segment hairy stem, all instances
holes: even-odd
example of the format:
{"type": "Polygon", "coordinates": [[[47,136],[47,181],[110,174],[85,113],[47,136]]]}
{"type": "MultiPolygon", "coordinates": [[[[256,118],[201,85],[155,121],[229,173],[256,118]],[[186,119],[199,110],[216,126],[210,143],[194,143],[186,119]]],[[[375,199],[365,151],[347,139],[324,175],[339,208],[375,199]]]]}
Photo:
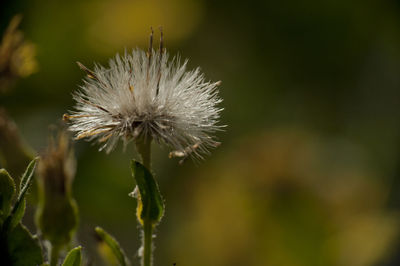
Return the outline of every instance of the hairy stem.
{"type": "Polygon", "coordinates": [[[144,247],[142,261],[142,266],[151,266],[152,264],[152,244],[153,226],[151,222],[149,221],[144,221],[143,232],[144,232],[143,241],[143,249],[144,247]]]}
{"type": "MultiPolygon", "coordinates": [[[[141,263],[142,266],[152,266],[152,246],[153,231],[154,227],[152,222],[147,219],[143,221],[143,235],[142,242],[143,253],[141,263]]],[[[136,143],[137,150],[140,154],[142,159],[142,163],[151,173],[151,139],[145,139],[136,143]]]]}
{"type": "Polygon", "coordinates": [[[137,150],[141,156],[142,160],[142,164],[150,171],[151,171],[151,141],[152,141],[149,137],[148,139],[144,139],[136,143],[137,150]]]}

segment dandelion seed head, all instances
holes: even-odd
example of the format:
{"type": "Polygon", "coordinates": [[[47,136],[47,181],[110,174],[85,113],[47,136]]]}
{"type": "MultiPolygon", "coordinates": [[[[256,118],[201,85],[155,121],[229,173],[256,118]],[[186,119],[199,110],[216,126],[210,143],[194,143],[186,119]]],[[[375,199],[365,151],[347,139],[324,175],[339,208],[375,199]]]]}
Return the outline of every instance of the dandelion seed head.
{"type": "Polygon", "coordinates": [[[87,74],[83,84],[77,92],[73,93],[73,97],[76,102],[75,110],[64,116],[64,120],[70,121],[69,130],[75,132],[75,139],[85,138],[101,143],[100,150],[104,149],[107,153],[114,149],[120,139],[126,144],[131,141],[150,138],[160,143],[165,144],[174,150],[169,156],[187,157],[189,154],[201,159],[203,155],[209,153],[209,149],[216,147],[219,143],[215,140],[214,133],[224,127],[218,124],[222,108],[218,106],[222,100],[218,94],[218,86],[221,82],[212,82],[206,81],[199,68],[192,70],[187,70],[187,59],[182,64],[179,57],[174,57],[170,59],[169,55],[162,46],[162,39],[158,52],[150,48],[147,53],[139,49],[135,49],[130,53],[125,52],[123,56],[117,55],[110,60],[107,68],[96,64],[93,71],[78,63],[87,74]]]}

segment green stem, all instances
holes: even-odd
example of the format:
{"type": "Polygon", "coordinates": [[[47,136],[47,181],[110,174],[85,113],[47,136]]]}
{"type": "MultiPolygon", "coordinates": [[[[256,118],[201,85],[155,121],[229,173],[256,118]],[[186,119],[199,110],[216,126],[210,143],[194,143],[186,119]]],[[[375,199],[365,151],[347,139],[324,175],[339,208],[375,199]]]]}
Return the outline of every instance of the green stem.
{"type": "Polygon", "coordinates": [[[50,266],[57,266],[57,264],[59,256],[60,251],[60,247],[61,246],[57,245],[52,246],[54,245],[51,246],[50,257],[50,266]]]}
{"type": "MultiPolygon", "coordinates": [[[[143,237],[142,241],[143,253],[141,264],[143,266],[152,266],[152,237],[154,228],[152,222],[144,219],[143,224],[143,237]]],[[[138,141],[136,144],[137,150],[140,154],[142,159],[142,163],[151,173],[151,143],[152,139],[148,138],[149,139],[138,141]]]]}
{"type": "Polygon", "coordinates": [[[148,138],[149,139],[138,141],[136,144],[137,150],[141,156],[142,160],[142,164],[150,171],[151,171],[151,143],[152,139],[148,138]]]}
{"type": "Polygon", "coordinates": [[[143,228],[144,232],[143,241],[143,248],[144,246],[142,261],[142,266],[151,266],[152,264],[152,243],[153,227],[152,223],[148,221],[144,221],[144,225],[143,228]]]}

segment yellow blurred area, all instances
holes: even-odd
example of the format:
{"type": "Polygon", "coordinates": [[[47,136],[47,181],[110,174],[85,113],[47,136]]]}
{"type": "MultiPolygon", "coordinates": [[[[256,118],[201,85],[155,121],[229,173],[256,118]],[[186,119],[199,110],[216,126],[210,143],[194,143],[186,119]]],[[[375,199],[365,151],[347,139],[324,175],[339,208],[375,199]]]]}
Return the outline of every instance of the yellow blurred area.
{"type": "Polygon", "coordinates": [[[0,91],[5,91],[12,86],[16,79],[20,77],[26,77],[38,71],[38,64],[36,60],[36,47],[32,42],[25,40],[22,31],[18,30],[18,27],[21,22],[22,16],[20,15],[14,15],[2,37],[0,45],[0,91]]]}
{"type": "Polygon", "coordinates": [[[338,265],[359,266],[373,265],[390,252],[390,247],[395,241],[399,231],[398,213],[384,210],[383,206],[389,189],[374,178],[356,148],[348,143],[332,142],[308,132],[292,128],[287,130],[282,129],[249,137],[239,142],[234,151],[223,155],[223,159],[215,162],[214,167],[200,173],[189,186],[196,187],[190,201],[184,205],[187,211],[184,221],[171,236],[171,254],[179,254],[176,259],[180,265],[214,265],[218,266],[243,265],[263,266],[267,265],[282,266],[338,265]]]}
{"type": "Polygon", "coordinates": [[[24,42],[21,46],[17,48],[11,59],[12,63],[12,69],[13,67],[15,73],[22,77],[26,77],[38,71],[38,64],[35,58],[36,52],[36,47],[33,43],[29,42],[24,42]]]}
{"type": "Polygon", "coordinates": [[[120,265],[115,255],[108,245],[103,241],[99,240],[97,246],[97,250],[103,261],[107,262],[107,265],[117,266],[120,265]]]}
{"type": "Polygon", "coordinates": [[[155,31],[156,35],[155,40],[159,35],[157,32],[160,26],[165,30],[167,42],[175,43],[179,42],[188,37],[203,18],[203,10],[201,1],[191,0],[180,0],[164,1],[160,0],[142,1],[132,1],[122,0],[110,1],[100,1],[95,4],[91,3],[82,3],[82,8],[84,13],[91,14],[86,18],[89,20],[86,39],[90,47],[100,52],[106,52],[112,49],[121,49],[121,47],[127,47],[146,46],[148,43],[148,39],[143,37],[149,35],[151,25],[155,31]]]}

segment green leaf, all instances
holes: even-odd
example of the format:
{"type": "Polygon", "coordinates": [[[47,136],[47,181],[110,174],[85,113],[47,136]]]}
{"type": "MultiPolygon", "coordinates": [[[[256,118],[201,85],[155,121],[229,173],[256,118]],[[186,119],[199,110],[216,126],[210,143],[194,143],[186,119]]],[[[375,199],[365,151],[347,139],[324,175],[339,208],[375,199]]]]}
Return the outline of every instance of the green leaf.
{"type": "Polygon", "coordinates": [[[39,265],[43,263],[42,251],[37,239],[30,234],[30,233],[22,224],[18,224],[13,231],[10,232],[6,237],[1,239],[1,243],[0,256],[2,265],[25,266],[35,265],[39,265]]]}
{"type": "Polygon", "coordinates": [[[11,207],[11,201],[15,192],[15,184],[13,180],[9,174],[5,169],[0,169],[0,223],[2,223],[6,218],[9,214],[11,207]]]}
{"type": "Polygon", "coordinates": [[[100,227],[96,227],[95,230],[96,233],[99,238],[106,243],[108,247],[109,247],[121,266],[126,266],[131,264],[129,260],[120,246],[116,239],[109,234],[103,229],[100,227]]]}
{"type": "Polygon", "coordinates": [[[12,230],[16,227],[16,226],[22,219],[24,215],[25,211],[26,204],[26,200],[24,198],[21,203],[22,204],[19,204],[15,210],[15,211],[10,218],[10,225],[9,229],[12,230]]]}
{"type": "Polygon", "coordinates": [[[20,190],[17,200],[12,210],[10,215],[9,215],[4,223],[3,231],[9,231],[13,229],[21,220],[24,215],[25,209],[25,195],[29,187],[32,182],[32,177],[38,160],[38,156],[37,158],[33,159],[28,166],[23,176],[22,175],[20,190]]]}
{"type": "Polygon", "coordinates": [[[69,251],[62,265],[63,266],[80,266],[81,264],[81,251],[82,247],[80,246],[79,246],[69,251]]]}
{"type": "Polygon", "coordinates": [[[28,189],[32,181],[33,174],[35,170],[39,157],[36,157],[30,162],[23,175],[21,178],[19,195],[18,198],[22,198],[28,189]]]}
{"type": "Polygon", "coordinates": [[[138,206],[137,215],[139,220],[143,226],[144,222],[142,221],[148,221],[153,224],[157,224],[161,219],[164,213],[165,206],[163,201],[157,184],[153,176],[150,171],[137,161],[132,160],[131,165],[133,175],[136,181],[137,186],[139,189],[138,206]]]}

